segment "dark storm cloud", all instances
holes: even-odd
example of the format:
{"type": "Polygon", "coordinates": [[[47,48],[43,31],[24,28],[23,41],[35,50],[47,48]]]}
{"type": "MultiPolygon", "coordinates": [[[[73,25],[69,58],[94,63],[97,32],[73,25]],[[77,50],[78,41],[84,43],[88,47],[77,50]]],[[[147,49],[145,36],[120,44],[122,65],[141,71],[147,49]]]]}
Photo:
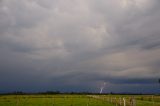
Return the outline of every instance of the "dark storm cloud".
{"type": "Polygon", "coordinates": [[[0,91],[15,90],[26,90],[30,91],[54,89],[66,91],[77,90],[91,90],[97,92],[103,82],[107,82],[107,87],[106,91],[111,91],[112,89],[116,92],[123,92],[125,87],[126,87],[125,91],[136,91],[132,88],[140,88],[142,89],[146,87],[154,92],[157,86],[156,81],[160,75],[159,67],[160,53],[160,14],[159,1],[157,0],[109,0],[61,0],[20,0],[22,1],[14,0],[1,0],[0,3],[0,77],[0,84],[2,87],[0,91]],[[155,86],[151,90],[151,85],[155,86]],[[31,87],[27,87],[28,84],[31,87]],[[13,89],[9,89],[13,86],[13,89]]]}

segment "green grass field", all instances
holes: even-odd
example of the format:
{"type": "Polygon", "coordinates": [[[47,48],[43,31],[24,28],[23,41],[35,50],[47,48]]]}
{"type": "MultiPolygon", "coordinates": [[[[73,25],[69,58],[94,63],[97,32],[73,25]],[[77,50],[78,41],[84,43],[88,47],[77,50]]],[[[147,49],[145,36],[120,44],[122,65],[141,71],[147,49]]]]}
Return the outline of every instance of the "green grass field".
{"type": "Polygon", "coordinates": [[[113,104],[119,104],[120,100],[121,97],[121,99],[124,98],[126,99],[126,106],[130,106],[130,101],[132,97],[133,99],[134,97],[136,106],[160,106],[160,96],[157,96],[153,95],[155,96],[151,95],[106,95],[108,96],[102,95],[104,96],[99,96],[102,98],[110,102],[111,97],[113,100],[111,101],[116,102],[113,104]],[[115,97],[116,99],[117,100],[114,99],[115,97]]]}
{"type": "MultiPolygon", "coordinates": [[[[132,95],[96,95],[96,98],[93,97],[93,95],[87,96],[89,95],[1,95],[0,98],[0,106],[116,106],[116,105],[118,106],[119,100],[118,98],[125,97],[127,102],[129,101],[129,99],[132,95]],[[112,100],[112,104],[110,101],[111,98],[117,98],[112,100]]],[[[144,95],[146,96],[139,95],[141,96],[134,96],[134,97],[136,101],[136,106],[160,106],[160,96],[155,96],[153,97],[149,95],[144,95]],[[153,98],[154,100],[154,101],[152,100],[153,98]]],[[[129,104],[125,105],[127,106],[129,104]]]]}
{"type": "Polygon", "coordinates": [[[13,95],[9,95],[11,96],[1,96],[0,99],[0,106],[113,106],[112,104],[99,100],[93,98],[87,97],[89,96],[77,95],[17,95],[19,96],[13,95]]]}

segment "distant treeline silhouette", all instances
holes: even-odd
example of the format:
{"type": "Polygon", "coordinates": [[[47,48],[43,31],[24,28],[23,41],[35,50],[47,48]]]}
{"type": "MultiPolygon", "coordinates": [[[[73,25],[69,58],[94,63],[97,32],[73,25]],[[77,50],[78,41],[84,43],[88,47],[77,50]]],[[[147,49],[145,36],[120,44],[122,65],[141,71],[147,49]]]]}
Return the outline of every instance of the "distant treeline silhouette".
{"type": "MultiPolygon", "coordinates": [[[[60,94],[66,94],[75,95],[73,94],[78,95],[76,94],[81,95],[149,95],[152,93],[136,93],[128,92],[116,93],[112,92],[108,93],[101,93],[103,94],[98,93],[88,92],[67,92],[53,91],[38,92],[29,92],[17,91],[13,91],[15,92],[4,93],[0,93],[0,95],[51,95],[55,94],[53,95],[60,94]]],[[[160,94],[153,94],[156,95],[160,95],[160,94]]]]}

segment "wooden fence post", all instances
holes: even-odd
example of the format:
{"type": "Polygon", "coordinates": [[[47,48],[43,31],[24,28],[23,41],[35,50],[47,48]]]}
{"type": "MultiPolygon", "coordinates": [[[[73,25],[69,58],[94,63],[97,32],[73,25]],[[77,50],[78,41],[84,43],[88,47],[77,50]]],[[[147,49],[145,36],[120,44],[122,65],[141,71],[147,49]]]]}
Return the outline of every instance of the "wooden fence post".
{"type": "Polygon", "coordinates": [[[126,100],[127,99],[123,98],[123,102],[124,106],[126,106],[126,100]]]}
{"type": "Polygon", "coordinates": [[[136,106],[136,101],[134,97],[133,98],[133,106],[136,106]]]}
{"type": "Polygon", "coordinates": [[[119,102],[120,106],[123,104],[121,104],[122,100],[121,102],[121,96],[119,99],[120,104],[119,102]]]}

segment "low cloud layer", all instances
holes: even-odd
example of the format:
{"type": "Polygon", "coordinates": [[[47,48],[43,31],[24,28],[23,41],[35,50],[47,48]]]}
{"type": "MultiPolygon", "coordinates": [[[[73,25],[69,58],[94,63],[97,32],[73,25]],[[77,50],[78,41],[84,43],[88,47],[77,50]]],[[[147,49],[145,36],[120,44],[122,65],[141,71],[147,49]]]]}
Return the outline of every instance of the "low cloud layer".
{"type": "Polygon", "coordinates": [[[87,91],[98,92],[102,83],[107,82],[105,92],[112,92],[110,91],[119,92],[158,92],[158,79],[160,75],[159,67],[160,69],[160,13],[159,0],[81,0],[14,0],[1,0],[0,3],[0,77],[0,92],[17,90],[32,91],[54,90],[69,91],[87,91]]]}

